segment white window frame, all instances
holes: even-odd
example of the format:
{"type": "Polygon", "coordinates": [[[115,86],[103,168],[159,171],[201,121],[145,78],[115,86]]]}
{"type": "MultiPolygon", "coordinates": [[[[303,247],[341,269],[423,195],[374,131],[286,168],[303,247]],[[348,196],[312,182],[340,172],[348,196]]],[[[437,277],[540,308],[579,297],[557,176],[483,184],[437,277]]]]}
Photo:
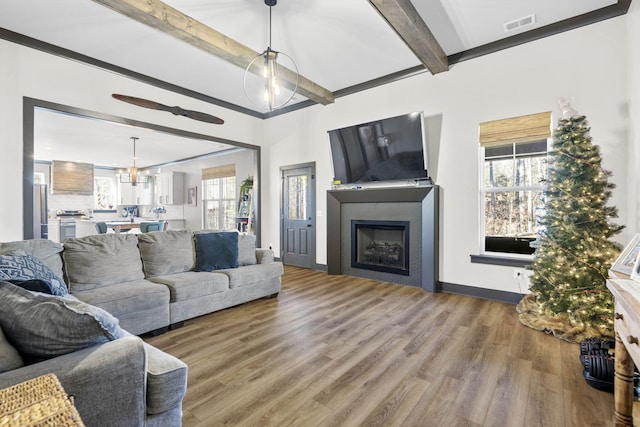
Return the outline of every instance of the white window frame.
{"type": "MultiPolygon", "coordinates": [[[[236,212],[237,196],[237,179],[235,175],[227,176],[202,180],[202,207],[203,211],[202,220],[202,227],[205,229],[211,228],[207,223],[208,219],[207,210],[208,202],[213,201],[218,201],[221,207],[224,202],[230,202],[234,207],[234,212],[236,212]],[[207,186],[214,184],[221,185],[219,181],[229,179],[231,178],[234,180],[233,184],[234,192],[233,197],[227,198],[207,199],[207,186]]],[[[237,221],[234,216],[233,224],[223,224],[222,230],[227,230],[236,229],[237,221]]],[[[218,221],[224,223],[225,216],[222,210],[219,213],[218,221]]]]}
{"type": "MultiPolygon", "coordinates": [[[[479,242],[480,254],[487,256],[493,256],[509,258],[527,259],[528,260],[533,259],[533,254],[510,253],[506,252],[487,251],[485,245],[486,241],[485,212],[485,195],[489,193],[502,193],[522,191],[544,191],[544,185],[515,186],[509,187],[489,188],[485,188],[484,184],[485,160],[485,147],[480,147],[479,154],[479,166],[478,171],[479,193],[478,201],[479,211],[479,242]]],[[[529,142],[511,142],[514,148],[512,158],[515,162],[516,154],[515,146],[519,144],[525,144],[529,142]]],[[[547,149],[546,153],[549,154],[550,141],[547,137],[546,142],[547,149]]],[[[508,143],[503,145],[509,145],[508,143]]]]}
{"type": "Polygon", "coordinates": [[[113,211],[116,209],[118,197],[118,190],[117,181],[115,177],[97,175],[99,176],[94,176],[94,184],[93,207],[94,211],[113,211]],[[110,200],[112,204],[112,208],[99,208],[96,202],[97,197],[98,193],[98,188],[97,181],[100,180],[111,181],[111,187],[110,200]]]}

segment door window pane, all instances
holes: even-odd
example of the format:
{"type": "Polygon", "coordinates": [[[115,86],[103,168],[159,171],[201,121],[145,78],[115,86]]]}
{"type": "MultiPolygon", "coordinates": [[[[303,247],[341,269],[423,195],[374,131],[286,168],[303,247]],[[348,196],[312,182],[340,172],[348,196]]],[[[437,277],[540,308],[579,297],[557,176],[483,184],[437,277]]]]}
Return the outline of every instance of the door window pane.
{"type": "Polygon", "coordinates": [[[287,183],[286,187],[288,202],[288,219],[297,220],[308,220],[307,209],[307,201],[306,199],[308,183],[308,179],[307,175],[299,175],[297,176],[288,176],[286,181],[287,183]]]}

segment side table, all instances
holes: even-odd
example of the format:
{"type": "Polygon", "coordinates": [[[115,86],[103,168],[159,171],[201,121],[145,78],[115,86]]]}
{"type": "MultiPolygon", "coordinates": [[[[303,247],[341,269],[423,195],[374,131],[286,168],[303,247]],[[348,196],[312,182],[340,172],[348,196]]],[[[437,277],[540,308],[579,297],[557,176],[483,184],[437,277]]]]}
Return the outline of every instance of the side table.
{"type": "Polygon", "coordinates": [[[611,292],[615,300],[614,308],[614,323],[616,339],[615,350],[614,404],[615,405],[614,426],[628,426],[633,427],[634,375],[634,363],[640,366],[640,348],[639,344],[640,330],[640,283],[617,275],[612,273],[610,278],[607,282],[607,287],[611,292]]]}

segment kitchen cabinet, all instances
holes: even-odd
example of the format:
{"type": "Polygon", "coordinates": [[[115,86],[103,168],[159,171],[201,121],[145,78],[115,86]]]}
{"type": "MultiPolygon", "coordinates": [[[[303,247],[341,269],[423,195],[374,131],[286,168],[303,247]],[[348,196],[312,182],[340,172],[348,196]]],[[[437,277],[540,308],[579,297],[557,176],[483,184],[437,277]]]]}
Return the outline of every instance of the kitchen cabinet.
{"type": "Polygon", "coordinates": [[[48,240],[51,240],[55,242],[60,242],[60,220],[54,219],[49,219],[48,222],[48,240]]]}
{"type": "Polygon", "coordinates": [[[117,175],[118,183],[118,193],[117,204],[126,206],[141,205],[154,205],[154,176],[149,176],[146,182],[139,182],[135,187],[128,182],[120,182],[120,174],[117,175]]]}
{"type": "Polygon", "coordinates": [[[184,172],[164,172],[157,175],[157,188],[156,199],[158,204],[175,205],[180,204],[184,204],[184,172]]]}
{"type": "Polygon", "coordinates": [[[94,235],[98,234],[96,227],[96,221],[90,220],[77,220],[76,223],[76,237],[82,237],[90,235],[94,235]]]}
{"type": "Polygon", "coordinates": [[[140,183],[134,188],[136,205],[151,205],[155,204],[154,199],[154,186],[155,176],[149,176],[146,182],[140,183]]]}

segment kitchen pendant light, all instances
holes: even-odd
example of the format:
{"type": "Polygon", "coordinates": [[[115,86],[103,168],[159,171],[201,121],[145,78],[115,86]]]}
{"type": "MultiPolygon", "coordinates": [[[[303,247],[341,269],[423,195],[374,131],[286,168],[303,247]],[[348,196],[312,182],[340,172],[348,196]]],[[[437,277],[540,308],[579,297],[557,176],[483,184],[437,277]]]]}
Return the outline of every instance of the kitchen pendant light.
{"type": "Polygon", "coordinates": [[[246,68],[244,75],[244,90],[247,97],[255,104],[261,107],[272,111],[285,105],[294,97],[298,87],[299,76],[296,64],[289,55],[271,49],[272,17],[272,7],[277,4],[277,0],[263,0],[269,8],[269,45],[265,51],[255,57],[246,68]],[[284,57],[290,69],[284,68],[282,62],[284,57]],[[253,77],[254,75],[258,77],[258,81],[253,77]],[[281,78],[286,74],[286,79],[281,78]],[[277,59],[281,59],[280,64],[277,59]]]}
{"type": "Polygon", "coordinates": [[[133,140],[133,166],[128,169],[129,174],[120,174],[120,183],[129,183],[133,186],[137,186],[138,183],[148,183],[148,174],[139,175],[138,172],[139,172],[136,166],[136,143],[139,138],[137,137],[130,137],[131,140],[133,140]]]}

